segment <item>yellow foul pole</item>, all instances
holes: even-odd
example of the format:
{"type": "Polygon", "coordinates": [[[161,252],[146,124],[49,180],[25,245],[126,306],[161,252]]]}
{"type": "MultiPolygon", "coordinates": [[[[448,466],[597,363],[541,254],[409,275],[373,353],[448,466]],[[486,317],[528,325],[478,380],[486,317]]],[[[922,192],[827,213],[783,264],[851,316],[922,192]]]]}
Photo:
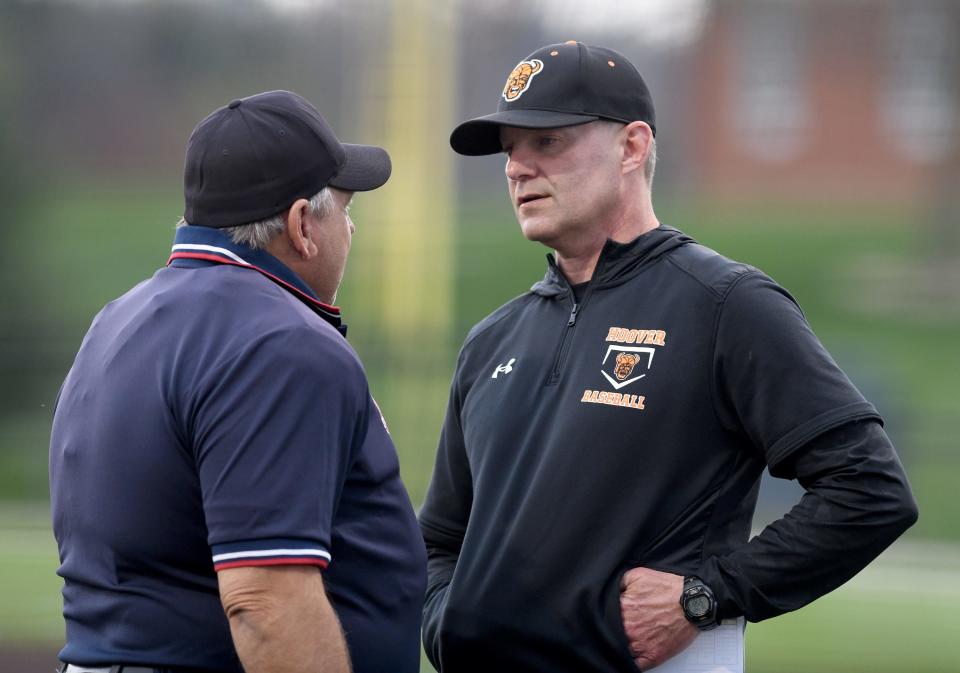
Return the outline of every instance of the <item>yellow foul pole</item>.
{"type": "Polygon", "coordinates": [[[457,92],[452,44],[453,12],[449,3],[434,3],[427,0],[396,0],[393,4],[390,61],[387,67],[389,79],[387,141],[395,164],[386,210],[383,304],[385,324],[390,336],[400,343],[418,344],[443,342],[448,339],[451,322],[453,209],[451,204],[453,187],[452,166],[453,154],[446,141],[453,124],[452,110],[457,92]]]}
{"type": "Polygon", "coordinates": [[[379,306],[377,346],[383,370],[371,374],[383,383],[375,391],[400,454],[402,474],[415,502],[422,498],[431,469],[455,355],[451,332],[454,283],[454,255],[453,162],[455,156],[448,144],[457,94],[454,45],[456,3],[432,3],[425,0],[392,0],[387,44],[380,52],[383,61],[372,65],[381,84],[379,96],[368,99],[374,104],[382,100],[384,117],[368,122],[378,122],[393,163],[392,177],[379,198],[375,221],[362,235],[376,238],[376,254],[363,256],[369,279],[376,278],[376,301],[379,306]],[[380,268],[369,268],[375,258],[380,268]]]}

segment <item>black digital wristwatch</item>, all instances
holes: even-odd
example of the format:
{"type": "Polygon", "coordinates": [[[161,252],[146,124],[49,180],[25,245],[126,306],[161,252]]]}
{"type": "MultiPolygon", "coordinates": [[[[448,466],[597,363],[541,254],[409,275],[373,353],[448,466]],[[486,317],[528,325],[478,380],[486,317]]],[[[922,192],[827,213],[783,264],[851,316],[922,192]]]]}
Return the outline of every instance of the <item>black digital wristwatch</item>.
{"type": "Polygon", "coordinates": [[[709,630],[715,628],[719,625],[717,618],[717,606],[713,591],[696,576],[686,576],[684,580],[683,589],[680,600],[680,604],[685,616],[689,622],[701,630],[709,630]]]}

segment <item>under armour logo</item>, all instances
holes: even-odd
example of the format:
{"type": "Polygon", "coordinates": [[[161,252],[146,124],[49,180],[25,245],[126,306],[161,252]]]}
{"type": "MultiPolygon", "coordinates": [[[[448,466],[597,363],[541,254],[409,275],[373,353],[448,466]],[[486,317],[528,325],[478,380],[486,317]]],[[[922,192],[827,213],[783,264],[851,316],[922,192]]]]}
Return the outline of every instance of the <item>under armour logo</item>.
{"type": "Polygon", "coordinates": [[[513,365],[516,361],[516,358],[511,358],[505,365],[501,364],[497,366],[492,374],[491,378],[496,379],[500,373],[509,374],[513,369],[513,365]]]}

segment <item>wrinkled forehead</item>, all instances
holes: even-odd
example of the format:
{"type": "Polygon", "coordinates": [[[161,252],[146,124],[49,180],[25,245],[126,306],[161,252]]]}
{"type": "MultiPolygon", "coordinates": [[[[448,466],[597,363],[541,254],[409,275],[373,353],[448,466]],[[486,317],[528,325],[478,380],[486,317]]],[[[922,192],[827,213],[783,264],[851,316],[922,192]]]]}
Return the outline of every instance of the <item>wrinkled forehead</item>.
{"type": "Polygon", "coordinates": [[[575,136],[586,135],[602,131],[615,133],[627,125],[622,122],[603,119],[599,119],[585,123],[567,126],[543,128],[526,128],[503,125],[499,126],[499,135],[501,144],[518,142],[526,138],[537,137],[548,134],[552,135],[575,136]]]}
{"type": "Polygon", "coordinates": [[[592,121],[591,123],[572,126],[544,128],[525,128],[501,125],[499,131],[501,143],[515,143],[525,138],[538,137],[548,134],[553,135],[559,134],[564,135],[571,135],[580,132],[584,132],[584,127],[593,125],[592,121]]]}

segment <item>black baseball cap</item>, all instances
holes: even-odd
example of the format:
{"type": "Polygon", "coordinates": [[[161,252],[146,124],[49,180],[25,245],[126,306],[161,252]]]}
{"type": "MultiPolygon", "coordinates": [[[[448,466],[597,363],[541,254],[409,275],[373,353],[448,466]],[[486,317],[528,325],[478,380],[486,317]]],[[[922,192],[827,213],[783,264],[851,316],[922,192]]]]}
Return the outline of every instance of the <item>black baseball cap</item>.
{"type": "Polygon", "coordinates": [[[502,150],[498,131],[501,126],[528,128],[552,128],[577,125],[601,119],[624,122],[645,121],[656,134],[654,108],[651,95],[638,70],[627,58],[611,49],[570,41],[541,47],[519,63],[509,75],[500,98],[498,112],[466,121],[455,128],[450,137],[450,144],[457,153],[470,156],[494,154],[502,150]]]}
{"type": "Polygon", "coordinates": [[[300,96],[289,91],[269,91],[233,101],[213,112],[196,126],[188,141],[184,172],[185,220],[192,225],[221,228],[254,222],[283,212],[298,198],[310,198],[326,186],[352,191],[369,191],[382,186],[391,174],[391,162],[388,153],[380,147],[341,143],[316,108],[300,96]]]}

